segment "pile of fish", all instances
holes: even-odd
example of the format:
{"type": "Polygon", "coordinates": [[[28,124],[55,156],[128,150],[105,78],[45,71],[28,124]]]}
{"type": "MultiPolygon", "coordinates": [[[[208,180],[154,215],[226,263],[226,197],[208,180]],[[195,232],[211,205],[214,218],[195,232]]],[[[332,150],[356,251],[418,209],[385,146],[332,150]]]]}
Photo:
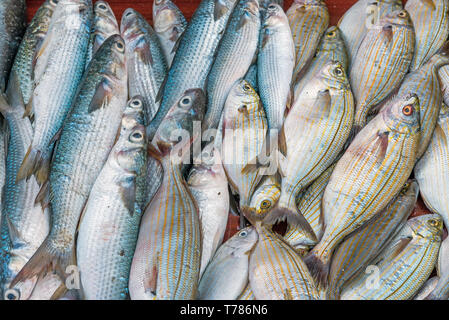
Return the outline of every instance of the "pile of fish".
{"type": "Polygon", "coordinates": [[[137,11],[127,8],[119,24],[108,2],[85,0],[45,0],[27,26],[25,0],[0,1],[0,173],[1,194],[0,279],[1,297],[8,300],[81,299],[169,299],[284,300],[449,299],[449,239],[444,240],[449,223],[449,46],[449,0],[408,0],[404,8],[400,0],[358,0],[344,15],[336,26],[330,26],[330,16],[324,0],[297,0],[284,12],[282,1],[242,0],[202,0],[189,23],[171,0],[153,0],[153,26],[137,11]],[[223,242],[231,217],[239,220],[239,230],[223,242]],[[423,215],[412,214],[420,196],[430,211],[423,215]]]}

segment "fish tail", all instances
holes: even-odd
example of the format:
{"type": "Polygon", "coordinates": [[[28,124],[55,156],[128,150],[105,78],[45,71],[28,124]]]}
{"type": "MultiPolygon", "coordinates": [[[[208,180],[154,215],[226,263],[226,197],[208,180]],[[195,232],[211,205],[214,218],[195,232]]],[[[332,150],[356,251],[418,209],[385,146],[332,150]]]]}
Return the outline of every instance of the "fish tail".
{"type": "Polygon", "coordinates": [[[30,146],[24,158],[21,166],[18,172],[17,177],[17,181],[28,179],[31,175],[35,174],[37,182],[41,185],[47,181],[49,173],[50,164],[50,160],[48,156],[43,152],[30,146]]]}
{"type": "Polygon", "coordinates": [[[57,249],[51,244],[51,240],[47,237],[35,253],[16,276],[10,284],[10,288],[12,288],[19,283],[35,276],[40,276],[50,271],[55,271],[63,279],[67,278],[65,271],[67,266],[73,264],[74,260],[73,244],[67,249],[63,251],[57,249]]]}
{"type": "Polygon", "coordinates": [[[320,254],[315,247],[314,249],[307,254],[304,258],[304,262],[307,266],[312,276],[315,280],[318,286],[322,288],[325,288],[328,282],[328,278],[330,266],[330,262],[328,260],[324,260],[320,254]]]}

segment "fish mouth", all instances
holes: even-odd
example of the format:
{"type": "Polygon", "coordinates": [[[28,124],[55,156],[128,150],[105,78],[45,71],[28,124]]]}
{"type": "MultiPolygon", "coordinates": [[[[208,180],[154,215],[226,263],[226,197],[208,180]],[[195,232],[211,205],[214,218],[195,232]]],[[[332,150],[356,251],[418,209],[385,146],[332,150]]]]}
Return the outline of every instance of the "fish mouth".
{"type": "Polygon", "coordinates": [[[250,0],[246,3],[245,10],[246,11],[255,16],[259,13],[259,5],[258,1],[254,0],[250,0]]]}

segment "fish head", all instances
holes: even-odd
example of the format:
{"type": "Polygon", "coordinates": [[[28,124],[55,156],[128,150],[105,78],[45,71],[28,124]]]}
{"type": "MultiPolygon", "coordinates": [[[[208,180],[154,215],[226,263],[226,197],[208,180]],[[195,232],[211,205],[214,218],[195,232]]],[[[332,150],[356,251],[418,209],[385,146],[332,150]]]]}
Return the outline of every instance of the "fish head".
{"type": "Polygon", "coordinates": [[[330,26],[326,31],[323,36],[323,38],[317,50],[317,52],[323,51],[328,52],[332,52],[336,50],[345,50],[344,45],[342,34],[340,30],[337,26],[330,26]]]}
{"type": "Polygon", "coordinates": [[[331,61],[326,63],[320,71],[319,76],[326,87],[332,90],[350,90],[350,86],[348,78],[345,70],[341,63],[337,61],[331,61]]]}
{"type": "Polygon", "coordinates": [[[188,180],[188,184],[198,188],[202,186],[209,186],[216,179],[220,180],[223,179],[227,180],[226,175],[223,168],[222,163],[220,152],[217,148],[215,148],[213,143],[209,143],[211,144],[206,145],[200,155],[195,159],[196,161],[189,174],[188,180]]]}
{"type": "Polygon", "coordinates": [[[388,128],[393,132],[409,134],[417,134],[420,130],[420,105],[418,95],[411,93],[401,97],[397,97],[391,101],[381,111],[384,120],[388,128]]]}
{"type": "Polygon", "coordinates": [[[289,24],[288,23],[288,19],[284,11],[280,5],[275,3],[270,3],[267,7],[264,16],[263,27],[266,29],[274,29],[281,25],[289,24]]]}
{"type": "Polygon", "coordinates": [[[443,229],[443,221],[442,217],[438,214],[428,214],[416,217],[408,220],[407,224],[413,232],[414,236],[420,238],[439,241],[441,240],[443,229]]]}
{"type": "Polygon", "coordinates": [[[95,28],[94,32],[95,36],[94,51],[98,50],[99,46],[105,41],[108,35],[113,34],[118,32],[119,27],[115,16],[113,11],[107,2],[102,0],[96,2],[94,7],[95,19],[95,28]]]}
{"type": "MultiPolygon", "coordinates": [[[[399,196],[403,199],[407,198],[410,199],[414,199],[413,203],[417,201],[416,200],[419,194],[419,186],[416,180],[417,179],[409,179],[404,185],[400,191],[399,196]]],[[[407,201],[408,203],[408,200],[404,200],[407,201]]]]}
{"type": "Polygon", "coordinates": [[[127,8],[124,12],[122,16],[120,27],[120,31],[123,38],[126,42],[129,47],[131,43],[136,42],[144,35],[144,31],[141,25],[141,23],[144,19],[139,12],[131,8],[127,8]]]}
{"type": "Polygon", "coordinates": [[[95,55],[93,59],[103,60],[104,63],[98,64],[103,66],[103,70],[96,70],[95,68],[91,68],[92,72],[96,72],[101,73],[117,82],[121,82],[122,83],[127,81],[126,56],[126,49],[125,42],[120,35],[113,35],[106,40],[101,46],[95,55]]]}
{"type": "MultiPolygon", "coordinates": [[[[157,33],[165,32],[178,27],[182,25],[183,23],[180,18],[179,9],[174,5],[172,1],[168,0],[155,0],[153,3],[154,28],[157,33]]],[[[180,32],[182,30],[177,30],[180,32]]]]}
{"type": "Polygon", "coordinates": [[[384,27],[382,28],[391,27],[405,27],[409,28],[413,27],[413,24],[411,18],[409,14],[406,10],[397,10],[388,14],[382,19],[381,19],[379,23],[384,27]]]}
{"type": "Polygon", "coordinates": [[[259,2],[256,0],[248,0],[243,3],[242,7],[243,13],[243,17],[250,20],[259,22],[260,20],[259,2]],[[259,20],[254,20],[257,19],[259,20]]]}
{"type": "Polygon", "coordinates": [[[234,83],[227,98],[225,105],[223,127],[231,129],[229,126],[237,119],[243,115],[247,115],[246,116],[254,114],[262,107],[260,102],[260,98],[255,90],[248,81],[241,79],[234,83]]]}
{"type": "Polygon", "coordinates": [[[92,2],[91,0],[59,0],[52,16],[51,24],[58,28],[75,29],[79,28],[83,25],[90,25],[91,19],[93,15],[92,2]]]}
{"type": "Polygon", "coordinates": [[[132,128],[128,128],[123,125],[124,121],[122,121],[122,125],[121,132],[119,138],[114,147],[114,155],[117,165],[124,171],[133,175],[139,173],[142,163],[145,144],[145,128],[142,124],[138,124],[132,128]]]}
{"type": "Polygon", "coordinates": [[[251,198],[250,203],[248,210],[250,210],[257,220],[263,220],[269,211],[275,206],[279,199],[281,191],[279,183],[273,179],[267,177],[267,180],[263,183],[256,190],[251,198]]]}
{"type": "Polygon", "coordinates": [[[234,256],[240,256],[247,255],[249,256],[258,240],[258,233],[254,227],[250,226],[239,231],[236,234],[223,244],[230,252],[234,256]]]}
{"type": "Polygon", "coordinates": [[[122,128],[131,129],[140,124],[144,124],[144,101],[141,96],[137,95],[130,99],[127,104],[123,113],[122,124],[121,122],[122,128]]]}

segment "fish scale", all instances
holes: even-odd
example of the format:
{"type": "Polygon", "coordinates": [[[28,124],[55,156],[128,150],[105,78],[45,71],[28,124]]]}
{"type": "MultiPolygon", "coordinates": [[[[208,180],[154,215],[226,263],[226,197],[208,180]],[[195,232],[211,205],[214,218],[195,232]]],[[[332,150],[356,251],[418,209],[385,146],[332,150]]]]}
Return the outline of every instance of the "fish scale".
{"type": "Polygon", "coordinates": [[[203,125],[203,129],[216,129],[219,123],[227,95],[233,84],[239,79],[244,77],[248,70],[255,56],[259,39],[260,21],[258,2],[253,0],[240,0],[230,17],[228,25],[220,43],[218,47],[216,57],[209,75],[207,83],[208,101],[208,107],[203,125]]]}
{"type": "Polygon", "coordinates": [[[345,237],[375,216],[382,210],[400,189],[410,175],[415,163],[419,134],[419,104],[417,96],[412,94],[404,97],[399,97],[372,120],[368,124],[355,138],[338,162],[325,189],[322,205],[322,213],[325,227],[323,236],[319,242],[306,257],[306,263],[323,288],[326,285],[329,265],[334,249],[345,237]]]}
{"type": "Polygon", "coordinates": [[[287,11],[286,13],[290,26],[294,41],[296,61],[293,76],[294,81],[299,80],[299,75],[309,61],[313,56],[321,38],[325,31],[328,27],[330,19],[329,13],[325,2],[321,0],[295,0],[287,11]]]}
{"type": "Polygon", "coordinates": [[[398,87],[408,71],[413,56],[415,43],[412,23],[408,14],[405,10],[401,10],[389,14],[375,25],[369,31],[360,45],[359,52],[353,62],[350,72],[350,81],[356,103],[356,111],[354,123],[355,129],[356,133],[365,125],[367,116],[371,109],[383,101],[394,89],[398,87]],[[391,31],[387,30],[391,25],[391,31]]]}
{"type": "Polygon", "coordinates": [[[369,264],[372,259],[377,256],[394,235],[396,231],[402,228],[413,209],[419,193],[419,188],[416,181],[409,181],[403,188],[396,198],[380,213],[378,218],[370,222],[364,227],[345,239],[339,246],[334,255],[331,266],[330,274],[329,287],[327,293],[329,299],[339,299],[340,293],[344,288],[345,284],[357,275],[361,273],[369,264]]]}
{"type": "Polygon", "coordinates": [[[418,291],[431,274],[438,256],[438,251],[441,243],[442,221],[438,215],[432,214],[410,219],[400,231],[397,236],[393,238],[391,242],[373,262],[372,266],[378,268],[379,273],[378,286],[367,286],[369,274],[362,274],[351,282],[349,286],[342,292],[342,300],[404,300],[412,298],[418,291]]]}
{"type": "Polygon", "coordinates": [[[152,122],[149,128],[148,135],[151,140],[160,124],[171,107],[180,97],[187,90],[193,88],[204,88],[206,80],[212,66],[216,49],[222,36],[232,11],[236,3],[236,0],[202,0],[192,17],[182,37],[180,38],[176,53],[161,93],[161,105],[152,122]],[[221,12],[221,16],[217,16],[217,20],[214,19],[214,13],[215,7],[221,12]]]}
{"type": "Polygon", "coordinates": [[[415,54],[412,62],[410,68],[413,71],[418,69],[425,63],[441,48],[448,37],[449,33],[449,0],[408,0],[405,5],[405,8],[409,13],[413,22],[416,35],[416,45],[415,54]]]}

